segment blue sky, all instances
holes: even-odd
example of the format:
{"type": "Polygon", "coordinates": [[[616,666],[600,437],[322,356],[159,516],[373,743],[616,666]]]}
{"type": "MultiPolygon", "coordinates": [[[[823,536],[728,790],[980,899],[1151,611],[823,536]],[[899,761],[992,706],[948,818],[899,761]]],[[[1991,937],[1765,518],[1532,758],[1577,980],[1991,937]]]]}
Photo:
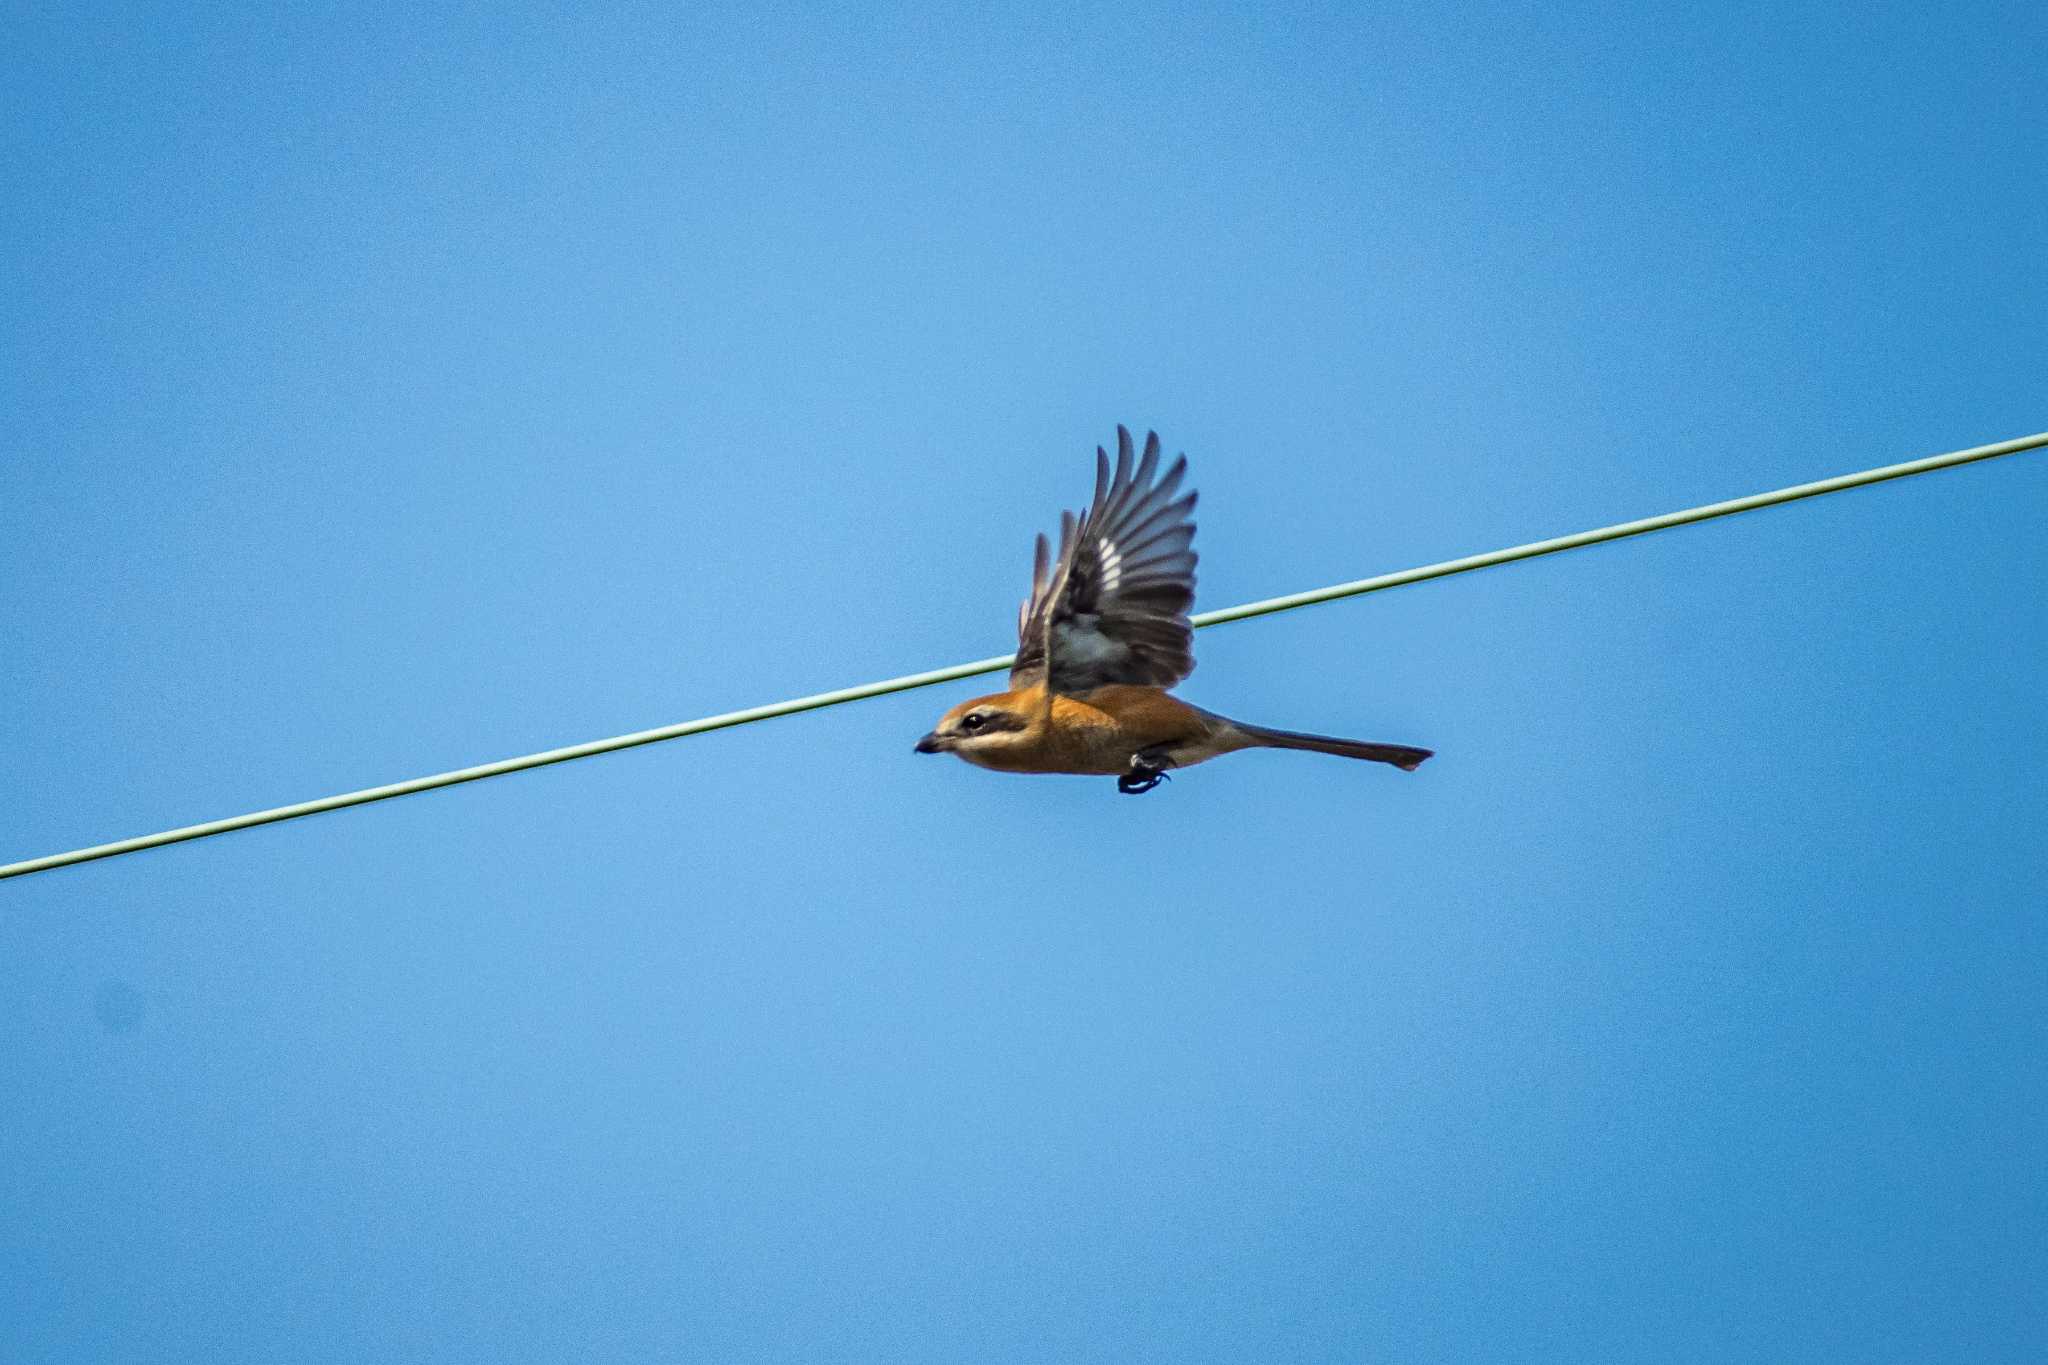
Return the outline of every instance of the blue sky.
{"type": "MultiPolygon", "coordinates": [[[[909,751],[964,683],[7,883],[0,895],[0,1353],[13,1360],[2009,1360],[2048,1351],[2042,663],[2048,662],[2048,457],[2029,456],[1201,634],[1190,699],[1255,721],[1436,747],[1418,775],[1288,753],[1233,756],[1132,801],[1105,779],[1008,779],[909,751]]],[[[1155,426],[1202,489],[1200,605],[1210,608],[2042,429],[2047,241],[2038,7],[1494,7],[876,9],[20,9],[0,23],[0,534],[1,862],[1005,651],[1033,535],[1087,495],[1094,444],[1155,426]]]]}

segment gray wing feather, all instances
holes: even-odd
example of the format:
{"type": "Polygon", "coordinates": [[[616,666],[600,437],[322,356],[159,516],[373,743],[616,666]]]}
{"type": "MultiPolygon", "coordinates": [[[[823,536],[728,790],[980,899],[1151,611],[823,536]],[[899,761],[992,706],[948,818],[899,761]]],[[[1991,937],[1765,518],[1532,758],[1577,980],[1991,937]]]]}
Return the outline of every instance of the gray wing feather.
{"type": "Polygon", "coordinates": [[[1075,693],[1114,683],[1168,687],[1193,670],[1191,609],[1197,556],[1193,550],[1195,492],[1177,496],[1187,470],[1184,456],[1160,474],[1161,449],[1156,434],[1149,432],[1141,456],[1135,453],[1129,432],[1119,425],[1118,453],[1113,469],[1106,452],[1098,446],[1094,498],[1084,514],[1063,513],[1058,554],[1053,558],[1046,537],[1039,536],[1035,552],[1032,596],[1020,608],[1018,657],[1011,674],[1013,686],[1044,682],[1053,693],[1075,693]]]}

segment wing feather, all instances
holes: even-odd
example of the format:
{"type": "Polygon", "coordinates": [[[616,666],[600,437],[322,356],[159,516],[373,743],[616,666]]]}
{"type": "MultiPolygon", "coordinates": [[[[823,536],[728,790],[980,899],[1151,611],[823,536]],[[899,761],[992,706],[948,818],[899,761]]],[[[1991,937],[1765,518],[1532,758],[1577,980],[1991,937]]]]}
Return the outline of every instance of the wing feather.
{"type": "Polygon", "coordinates": [[[1071,694],[1114,683],[1167,687],[1193,671],[1191,609],[1197,556],[1193,550],[1195,492],[1180,493],[1187,466],[1182,456],[1161,474],[1161,447],[1156,433],[1149,433],[1140,454],[1127,429],[1119,425],[1117,454],[1113,467],[1105,449],[1097,447],[1094,496],[1085,513],[1063,512],[1056,557],[1044,535],[1037,539],[1031,597],[1020,606],[1018,658],[1011,675],[1014,687],[1044,682],[1050,692],[1071,694]]]}

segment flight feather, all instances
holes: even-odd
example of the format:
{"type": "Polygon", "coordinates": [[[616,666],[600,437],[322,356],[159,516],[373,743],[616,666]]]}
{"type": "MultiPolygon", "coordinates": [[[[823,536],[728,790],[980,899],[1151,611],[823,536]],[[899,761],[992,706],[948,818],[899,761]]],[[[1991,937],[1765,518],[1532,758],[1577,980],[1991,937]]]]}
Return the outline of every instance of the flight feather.
{"type": "Polygon", "coordinates": [[[1170,688],[1193,671],[1191,609],[1197,556],[1193,550],[1195,492],[1179,493],[1187,468],[1182,456],[1161,474],[1159,438],[1149,432],[1141,455],[1134,457],[1131,434],[1119,425],[1116,463],[1098,446],[1094,499],[1085,513],[1063,513],[1058,553],[1041,534],[1035,548],[1032,593],[1020,608],[1018,657],[1011,674],[1013,687],[1044,683],[1050,693],[1075,694],[1112,683],[1170,688]]]}

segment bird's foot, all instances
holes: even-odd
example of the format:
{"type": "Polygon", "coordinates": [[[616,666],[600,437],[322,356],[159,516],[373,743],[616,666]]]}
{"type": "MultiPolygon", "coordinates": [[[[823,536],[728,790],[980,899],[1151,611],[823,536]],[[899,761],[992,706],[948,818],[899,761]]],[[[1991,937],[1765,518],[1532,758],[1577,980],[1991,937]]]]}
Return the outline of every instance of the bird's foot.
{"type": "Polygon", "coordinates": [[[1135,758],[1128,772],[1118,777],[1118,786],[1120,793],[1134,795],[1146,793],[1162,782],[1170,780],[1168,775],[1163,769],[1146,764],[1135,758]]]}

